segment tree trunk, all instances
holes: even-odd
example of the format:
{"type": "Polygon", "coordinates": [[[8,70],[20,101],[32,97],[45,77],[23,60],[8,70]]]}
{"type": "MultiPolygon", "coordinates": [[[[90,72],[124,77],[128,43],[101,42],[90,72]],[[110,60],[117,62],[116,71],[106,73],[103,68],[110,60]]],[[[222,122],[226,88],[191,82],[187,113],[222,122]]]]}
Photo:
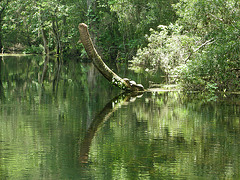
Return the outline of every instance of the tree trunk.
{"type": "Polygon", "coordinates": [[[95,66],[106,79],[114,85],[124,90],[131,91],[144,91],[144,87],[140,84],[136,84],[135,82],[130,80],[126,78],[123,79],[116,74],[106,65],[98,54],[95,48],[94,47],[88,31],[87,25],[83,23],[82,23],[80,24],[79,25],[80,39],[89,57],[93,62],[93,63],[95,66]]]}
{"type": "Polygon", "coordinates": [[[4,9],[1,9],[0,12],[0,51],[3,52],[2,50],[3,46],[2,41],[3,37],[2,32],[2,25],[3,27],[2,21],[3,19],[2,14],[4,9]]]}
{"type": "Polygon", "coordinates": [[[1,54],[3,51],[2,38],[3,40],[2,35],[2,30],[1,19],[0,22],[0,50],[1,54]]]}
{"type": "Polygon", "coordinates": [[[57,17],[55,17],[54,19],[53,17],[52,23],[53,33],[55,37],[56,41],[56,54],[58,54],[59,55],[61,51],[61,47],[60,36],[58,25],[57,17]]]}
{"type": "Polygon", "coordinates": [[[49,53],[48,40],[47,39],[45,29],[44,31],[43,27],[41,27],[41,31],[43,40],[44,50],[44,52],[47,56],[49,53]]]}
{"type": "Polygon", "coordinates": [[[0,9],[0,52],[1,50],[3,53],[2,47],[3,49],[3,44],[2,40],[3,38],[2,30],[3,22],[4,12],[7,6],[8,6],[9,0],[7,0],[5,4],[2,4],[2,5],[0,9]]]}
{"type": "Polygon", "coordinates": [[[42,10],[39,10],[39,15],[40,15],[39,19],[40,23],[40,29],[42,36],[43,43],[44,49],[44,53],[47,55],[49,55],[49,49],[47,36],[46,31],[44,28],[44,23],[42,18],[42,14],[44,14],[42,10]]]}

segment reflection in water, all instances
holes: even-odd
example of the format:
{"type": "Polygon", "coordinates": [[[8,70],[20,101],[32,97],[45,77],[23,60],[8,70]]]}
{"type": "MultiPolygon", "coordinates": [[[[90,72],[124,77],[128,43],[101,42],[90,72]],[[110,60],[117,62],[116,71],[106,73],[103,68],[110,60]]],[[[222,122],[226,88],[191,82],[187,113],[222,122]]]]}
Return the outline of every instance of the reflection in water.
{"type": "Polygon", "coordinates": [[[79,159],[81,163],[88,163],[88,157],[91,144],[92,141],[95,135],[95,134],[104,122],[108,120],[115,111],[123,105],[127,105],[130,100],[132,103],[135,97],[141,97],[142,93],[140,92],[133,92],[131,93],[124,93],[117,96],[107,103],[103,109],[101,111],[94,119],[90,125],[80,146],[80,155],[79,159]]]}
{"type": "MultiPolygon", "coordinates": [[[[3,93],[4,90],[1,76],[1,72],[0,75],[0,99],[3,100],[4,98],[4,91],[3,93]]],[[[2,70],[2,63],[4,62],[3,55],[0,60],[0,73],[2,70]]]]}
{"type": "Polygon", "coordinates": [[[57,64],[55,65],[57,68],[53,81],[53,91],[56,92],[57,92],[58,88],[58,86],[60,78],[61,71],[62,61],[62,57],[61,59],[58,55],[57,60],[57,64]]]}
{"type": "Polygon", "coordinates": [[[46,75],[48,67],[49,60],[49,56],[47,56],[49,55],[45,56],[44,61],[44,65],[41,79],[39,83],[43,85],[44,79],[46,75]]]}
{"type": "MultiPolygon", "coordinates": [[[[209,102],[198,94],[193,94],[173,92],[166,92],[144,93],[141,97],[137,95],[122,94],[114,98],[120,92],[114,88],[90,65],[69,61],[65,63],[52,59],[47,60],[41,57],[5,57],[4,62],[0,60],[0,91],[0,179],[239,179],[240,173],[240,158],[239,154],[240,148],[240,110],[239,95],[231,95],[219,96],[216,102],[209,102]]],[[[120,72],[121,76],[128,77],[142,83],[148,81],[126,69],[120,72]]]]}
{"type": "MultiPolygon", "coordinates": [[[[144,94],[142,98],[137,99],[134,103],[128,105],[127,109],[123,108],[119,109],[107,124],[97,134],[91,148],[90,155],[91,166],[102,179],[111,176],[115,177],[119,176],[123,178],[132,177],[137,177],[145,179],[183,179],[187,178],[192,179],[201,178],[206,179],[231,177],[239,177],[239,167],[240,157],[238,154],[240,147],[238,140],[240,138],[239,119],[239,110],[235,109],[240,106],[236,104],[232,107],[227,104],[228,97],[223,102],[213,103],[207,103],[196,98],[198,94],[186,95],[180,93],[172,92],[170,93],[144,94]]],[[[233,97],[231,100],[236,102],[237,99],[233,97]]]]}

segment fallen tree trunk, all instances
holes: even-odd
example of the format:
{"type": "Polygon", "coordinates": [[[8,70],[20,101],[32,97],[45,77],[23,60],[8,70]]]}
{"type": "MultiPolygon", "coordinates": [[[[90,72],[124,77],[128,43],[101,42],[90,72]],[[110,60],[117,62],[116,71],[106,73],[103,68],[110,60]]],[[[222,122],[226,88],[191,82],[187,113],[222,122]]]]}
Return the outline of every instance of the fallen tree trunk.
{"type": "Polygon", "coordinates": [[[93,62],[94,65],[99,71],[109,82],[123,90],[130,91],[144,91],[144,87],[140,84],[136,84],[135,82],[130,80],[126,78],[122,78],[120,77],[111,70],[103,61],[99,55],[94,47],[91,39],[89,34],[87,25],[83,23],[82,23],[80,24],[79,25],[80,39],[89,57],[93,62]]]}

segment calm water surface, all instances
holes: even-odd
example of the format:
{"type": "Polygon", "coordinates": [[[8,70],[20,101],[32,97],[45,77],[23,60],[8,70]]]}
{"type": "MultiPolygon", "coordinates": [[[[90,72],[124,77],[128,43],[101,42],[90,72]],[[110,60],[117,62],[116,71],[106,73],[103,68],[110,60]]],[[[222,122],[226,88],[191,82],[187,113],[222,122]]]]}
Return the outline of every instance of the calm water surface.
{"type": "MultiPolygon", "coordinates": [[[[240,95],[220,95],[216,102],[211,102],[197,94],[174,92],[164,92],[137,94],[123,94],[117,89],[111,86],[94,68],[92,64],[81,63],[72,60],[67,63],[60,63],[53,59],[48,60],[41,57],[0,57],[0,179],[148,179],[240,179],[240,95]]],[[[147,81],[151,78],[135,74],[127,69],[126,65],[115,65],[114,69],[124,77],[129,77],[147,86],[147,81]]]]}

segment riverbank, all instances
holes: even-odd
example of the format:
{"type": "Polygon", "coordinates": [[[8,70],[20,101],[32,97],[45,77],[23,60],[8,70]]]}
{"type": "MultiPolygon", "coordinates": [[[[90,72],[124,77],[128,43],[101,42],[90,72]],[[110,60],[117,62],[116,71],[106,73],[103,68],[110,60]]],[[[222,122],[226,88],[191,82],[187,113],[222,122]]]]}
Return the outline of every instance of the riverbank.
{"type": "Polygon", "coordinates": [[[1,52],[0,57],[2,57],[7,56],[5,57],[14,56],[26,56],[35,55],[33,54],[16,54],[8,53],[4,53],[2,54],[1,52]]]}

